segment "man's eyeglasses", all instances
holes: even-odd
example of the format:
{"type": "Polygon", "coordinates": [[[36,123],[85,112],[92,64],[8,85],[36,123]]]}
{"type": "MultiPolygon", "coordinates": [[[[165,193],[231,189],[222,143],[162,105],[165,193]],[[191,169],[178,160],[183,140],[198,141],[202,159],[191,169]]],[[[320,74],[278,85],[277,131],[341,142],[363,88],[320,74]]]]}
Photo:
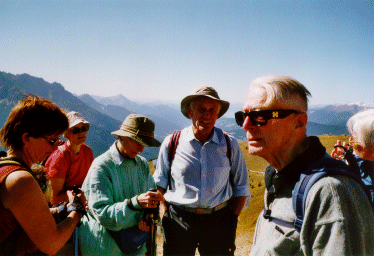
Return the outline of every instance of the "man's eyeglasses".
{"type": "Polygon", "coordinates": [[[46,137],[42,136],[42,138],[46,139],[48,143],[52,146],[55,146],[57,144],[58,146],[63,144],[65,142],[63,141],[62,141],[58,138],[54,139],[50,139],[46,137]]]}
{"type": "Polygon", "coordinates": [[[70,132],[73,134],[77,134],[83,132],[87,132],[89,130],[90,126],[86,125],[82,126],[81,128],[77,127],[72,127],[74,128],[70,129],[70,132]]]}
{"type": "Polygon", "coordinates": [[[286,117],[294,113],[302,113],[300,112],[295,110],[287,109],[282,109],[280,110],[255,110],[248,112],[239,111],[235,113],[235,117],[236,121],[239,126],[243,126],[244,121],[246,117],[249,117],[252,124],[256,126],[265,126],[270,119],[281,119],[286,117]]]}

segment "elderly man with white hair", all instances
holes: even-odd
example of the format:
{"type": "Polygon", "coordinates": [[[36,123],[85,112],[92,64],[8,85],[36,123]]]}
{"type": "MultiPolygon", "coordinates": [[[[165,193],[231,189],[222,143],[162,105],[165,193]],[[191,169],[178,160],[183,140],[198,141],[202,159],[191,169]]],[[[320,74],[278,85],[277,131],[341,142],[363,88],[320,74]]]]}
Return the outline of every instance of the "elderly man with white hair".
{"type": "Polygon", "coordinates": [[[335,171],[344,170],[346,165],[331,158],[317,137],[306,135],[307,116],[309,91],[301,83],[287,76],[270,76],[256,79],[250,86],[244,103],[243,110],[236,113],[236,122],[246,130],[249,153],[263,158],[270,164],[265,173],[265,179],[266,189],[264,199],[265,208],[258,218],[252,247],[250,255],[374,255],[374,217],[369,200],[360,184],[347,175],[327,175],[314,182],[305,198],[303,223],[296,215],[293,206],[293,193],[300,178],[317,163],[323,163],[322,167],[328,167],[326,163],[333,162],[337,164],[335,171]]]}

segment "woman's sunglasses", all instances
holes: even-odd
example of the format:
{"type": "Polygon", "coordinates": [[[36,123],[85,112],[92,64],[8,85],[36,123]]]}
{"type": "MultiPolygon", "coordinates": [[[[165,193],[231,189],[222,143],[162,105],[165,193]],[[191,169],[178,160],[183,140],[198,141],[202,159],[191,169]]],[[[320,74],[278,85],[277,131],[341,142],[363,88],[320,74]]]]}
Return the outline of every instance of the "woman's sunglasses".
{"type": "Polygon", "coordinates": [[[46,137],[42,136],[42,138],[46,139],[48,143],[52,146],[56,146],[55,145],[59,146],[65,143],[63,142],[65,141],[63,141],[58,138],[54,139],[50,139],[46,137]]]}
{"type": "Polygon", "coordinates": [[[280,110],[255,110],[248,112],[239,111],[235,113],[235,116],[236,122],[239,126],[243,126],[244,121],[246,117],[249,117],[252,124],[256,126],[265,126],[270,119],[281,119],[286,117],[294,113],[302,113],[300,112],[295,110],[287,109],[282,109],[280,110]]]}
{"type": "Polygon", "coordinates": [[[72,127],[74,128],[70,129],[70,132],[73,134],[77,134],[82,132],[86,132],[88,131],[90,127],[87,125],[82,126],[81,128],[77,127],[72,127]]]}

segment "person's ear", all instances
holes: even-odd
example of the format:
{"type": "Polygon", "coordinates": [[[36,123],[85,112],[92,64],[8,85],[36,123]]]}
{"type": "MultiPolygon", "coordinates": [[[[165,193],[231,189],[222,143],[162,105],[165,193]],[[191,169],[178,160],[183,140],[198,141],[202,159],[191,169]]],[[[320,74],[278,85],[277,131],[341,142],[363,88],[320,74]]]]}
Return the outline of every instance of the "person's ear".
{"type": "Polygon", "coordinates": [[[23,145],[27,146],[30,142],[30,139],[31,137],[28,133],[24,133],[21,138],[22,138],[22,141],[23,145]]]}
{"type": "Polygon", "coordinates": [[[192,118],[192,113],[193,113],[191,108],[189,104],[187,107],[186,107],[189,118],[192,118]]]}
{"type": "Polygon", "coordinates": [[[308,117],[306,113],[299,113],[301,114],[296,114],[298,115],[295,122],[295,129],[304,128],[306,127],[308,119],[308,117]]]}
{"type": "Polygon", "coordinates": [[[69,130],[67,130],[63,136],[67,139],[69,140],[71,137],[71,131],[69,130]]]}

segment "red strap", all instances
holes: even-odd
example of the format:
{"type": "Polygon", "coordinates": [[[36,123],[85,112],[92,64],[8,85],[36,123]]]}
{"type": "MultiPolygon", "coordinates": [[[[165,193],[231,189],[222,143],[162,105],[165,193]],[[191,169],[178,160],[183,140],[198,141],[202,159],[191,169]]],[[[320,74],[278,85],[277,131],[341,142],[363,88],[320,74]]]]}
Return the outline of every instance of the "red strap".
{"type": "Polygon", "coordinates": [[[5,165],[7,166],[0,167],[0,183],[2,183],[5,178],[12,172],[19,169],[24,169],[20,166],[14,165],[5,165]]]}
{"type": "MultiPolygon", "coordinates": [[[[168,185],[171,190],[171,177],[170,179],[171,173],[171,164],[175,156],[176,150],[181,132],[181,130],[173,132],[169,144],[168,159],[170,164],[170,168],[168,174],[168,185]]],[[[232,162],[231,161],[231,146],[229,138],[226,132],[224,131],[223,131],[225,138],[227,146],[227,150],[226,155],[228,157],[231,167],[232,162]]],[[[232,177],[231,172],[230,173],[230,181],[232,185],[234,183],[231,181],[232,177]]]]}
{"type": "MultiPolygon", "coordinates": [[[[174,131],[172,135],[169,144],[168,159],[170,163],[172,162],[175,156],[176,150],[178,144],[181,131],[174,131]]],[[[226,155],[229,159],[231,166],[231,147],[230,140],[226,132],[224,131],[223,131],[225,138],[227,146],[227,150],[226,155]]]]}
{"type": "Polygon", "coordinates": [[[180,138],[181,131],[174,131],[172,135],[169,144],[168,159],[170,164],[173,160],[176,152],[176,150],[179,140],[179,136],[180,138]]]}

